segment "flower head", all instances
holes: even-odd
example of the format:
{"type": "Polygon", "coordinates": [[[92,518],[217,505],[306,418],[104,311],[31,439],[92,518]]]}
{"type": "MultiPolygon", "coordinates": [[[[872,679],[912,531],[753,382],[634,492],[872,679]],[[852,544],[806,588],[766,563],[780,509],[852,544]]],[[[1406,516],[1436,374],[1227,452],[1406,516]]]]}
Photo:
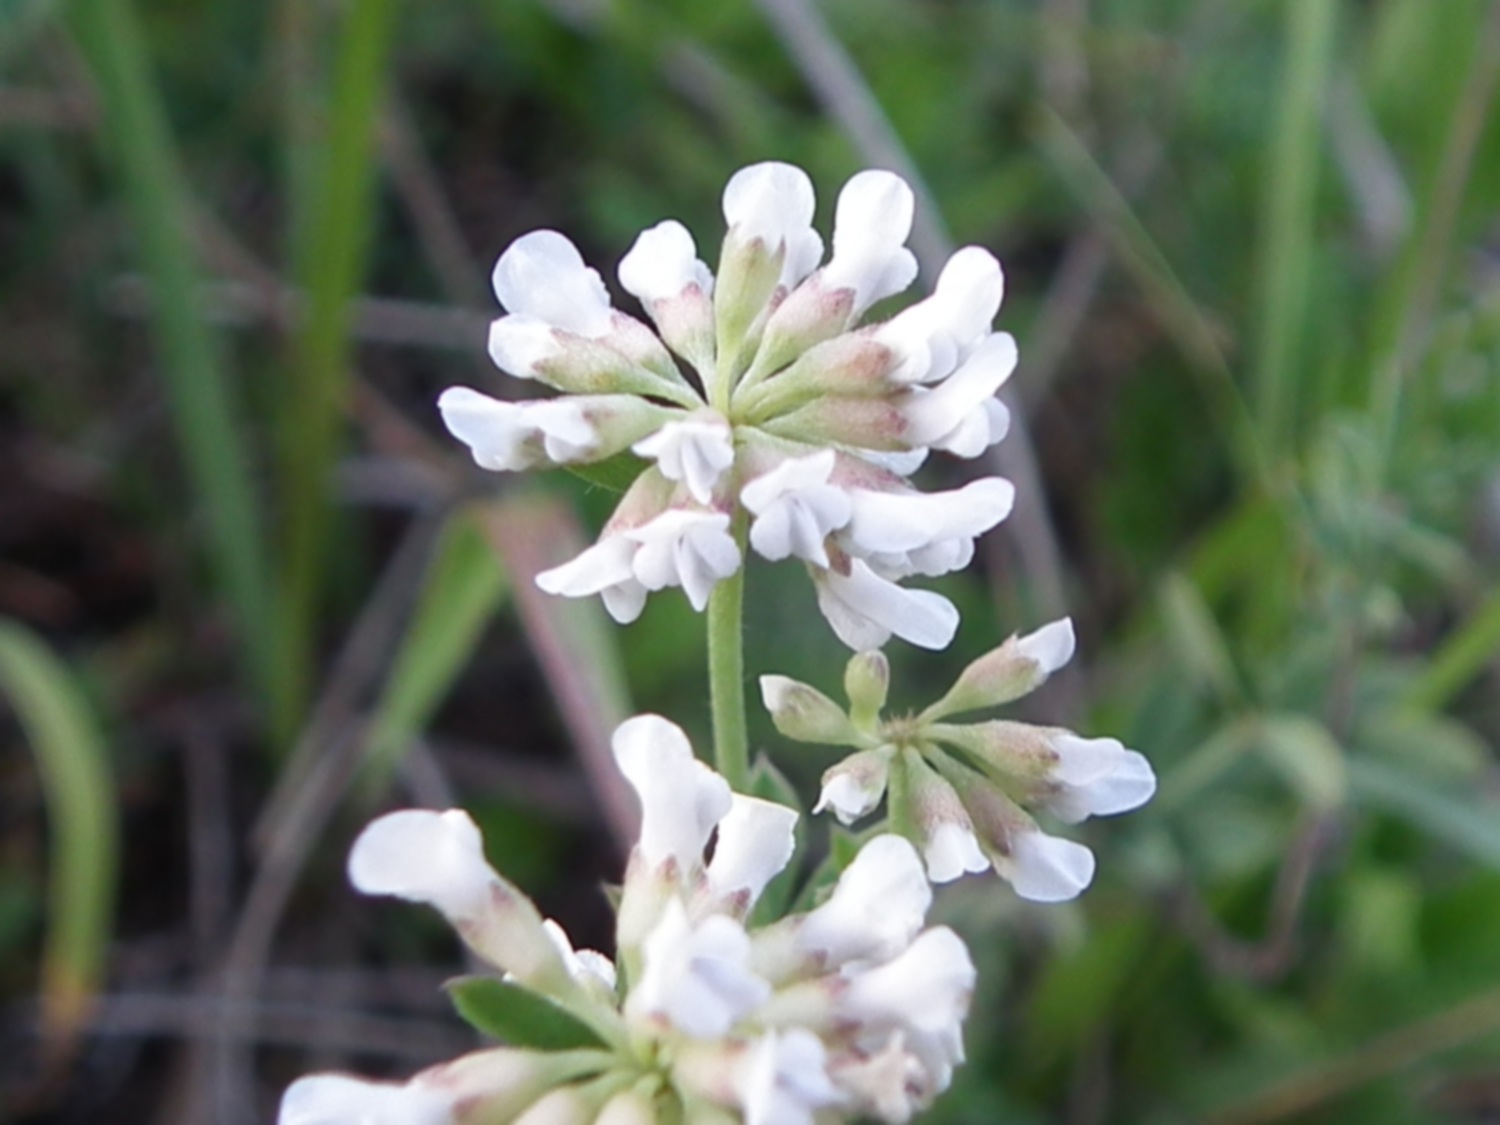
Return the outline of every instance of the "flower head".
{"type": "Polygon", "coordinates": [[[488,865],[476,825],[461,811],[402,810],[379,818],[363,831],[351,851],[350,876],[361,890],[429,903],[444,913],[476,952],[502,974],[508,987],[526,989],[576,1029],[576,1044],[482,1050],[422,1072],[403,1084],[374,1083],[343,1075],[311,1075],[291,1085],[282,1101],[280,1125],[418,1122],[429,1125],[513,1120],[528,1125],[565,1121],[645,1125],[659,1120],[801,1125],[860,1117],[903,1123],[945,1088],[963,1055],[962,1026],[975,980],[966,947],[950,930],[924,928],[932,895],[915,848],[897,835],[876,836],[859,851],[820,906],[759,928],[746,923],[760,894],[791,859],[796,813],[782,806],[731,792],[720,776],[696,760],[683,732],[659,716],[628,719],[614,734],[615,759],[641,802],[641,834],[630,858],[619,905],[616,959],[572,947],[565,934],[488,865]]]}
{"type": "Polygon", "coordinates": [[[846,825],[868,816],[888,794],[892,828],[919,845],[931,880],[942,883],[992,866],[1023,898],[1046,902],[1072,899],[1090,883],[1096,862],[1086,846],[1043,832],[1028,809],[1072,825],[1090,816],[1119,814],[1143,805],[1155,792],[1156,778],[1148,761],[1113,738],[1086,739],[1066,730],[1006,720],[954,723],[951,716],[1000,706],[1032,691],[1069,660],[1075,647],[1071,623],[1065,619],[1009,640],[969,665],[942,698],[914,716],[884,718],[887,666],[880,652],[858,653],[846,673],[849,711],[810,686],[779,676],[762,677],[762,696],[780,733],[795,740],[848,745],[854,752],[825,772],[817,811],[830,810],[846,825]]]}
{"type": "Polygon", "coordinates": [[[593,549],[537,578],[544,590],[569,596],[600,595],[618,621],[634,620],[648,593],[678,585],[701,611],[715,585],[739,570],[746,547],[771,560],[798,557],[812,574],[821,608],[842,640],[857,649],[883,644],[893,634],[923,647],[942,648],[953,636],[958,614],[945,597],[897,585],[910,575],[939,575],[967,564],[977,538],[1009,513],[1010,485],[993,477],[952,493],[923,495],[904,479],[932,448],[972,458],[1003,437],[1009,420],[995,393],[1016,365],[1015,341],[990,329],[1004,289],[999,265],[986,250],[970,246],[953,255],[931,296],[882,324],[857,325],[871,305],[904,291],[916,277],[916,259],[905,245],[913,222],[914,194],[900,176],[876,169],[852,176],[838,196],[830,257],[812,223],[816,197],[803,171],[774,161],[741,169],[729,180],[722,202],[727,229],[716,277],[685,227],[669,219],[643,232],[619,265],[619,283],[642,304],[655,329],[615,308],[604,281],[562,233],[535,230],[512,243],[494,267],[494,289],[506,313],[491,326],[490,355],[503,371],[563,391],[562,398],[506,403],[465,387],[449,389],[439,403],[445,423],[483,468],[506,471],[603,461],[629,452],[649,462],[651,504],[644,508],[633,488],[593,549]]]}

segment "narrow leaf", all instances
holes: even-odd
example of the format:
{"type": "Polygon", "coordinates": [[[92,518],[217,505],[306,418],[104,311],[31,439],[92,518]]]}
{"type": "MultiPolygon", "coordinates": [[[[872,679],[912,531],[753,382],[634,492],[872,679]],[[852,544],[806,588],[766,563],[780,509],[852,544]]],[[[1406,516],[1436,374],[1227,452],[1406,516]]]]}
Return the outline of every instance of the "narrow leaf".
{"type": "Polygon", "coordinates": [[[28,736],[41,777],[52,839],[49,919],[42,973],[42,1016],[44,1031],[55,1050],[62,1051],[81,1029],[104,975],[115,907],[118,857],[121,845],[117,804],[105,743],[89,703],[70,672],[40,640],[18,624],[0,621],[0,690],[9,698],[28,736]]]}
{"type": "Polygon", "coordinates": [[[466,976],[449,981],[445,986],[459,1015],[478,1031],[512,1046],[552,1051],[605,1046],[596,1034],[585,1024],[546,996],[511,982],[488,976],[466,976]]]}

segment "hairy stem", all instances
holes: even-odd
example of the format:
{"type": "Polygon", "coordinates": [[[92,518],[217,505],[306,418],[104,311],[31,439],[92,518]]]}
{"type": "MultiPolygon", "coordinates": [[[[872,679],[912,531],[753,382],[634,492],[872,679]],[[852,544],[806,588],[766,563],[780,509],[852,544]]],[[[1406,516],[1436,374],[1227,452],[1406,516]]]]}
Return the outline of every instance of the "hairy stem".
{"type": "MultiPolygon", "coordinates": [[[[745,568],[742,564],[736,573],[714,586],[707,610],[709,679],[716,768],[735,791],[744,792],[748,782],[748,744],[744,682],[743,638],[743,601],[745,568]]],[[[746,520],[743,512],[737,512],[734,523],[734,537],[743,554],[746,538],[746,520]]]]}

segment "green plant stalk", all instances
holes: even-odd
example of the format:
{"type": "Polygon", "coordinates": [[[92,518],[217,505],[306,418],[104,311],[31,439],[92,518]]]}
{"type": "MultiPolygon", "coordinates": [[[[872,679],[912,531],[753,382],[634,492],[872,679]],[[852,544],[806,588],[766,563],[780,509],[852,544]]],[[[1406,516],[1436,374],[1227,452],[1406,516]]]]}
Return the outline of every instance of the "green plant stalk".
{"type": "MultiPolygon", "coordinates": [[[[745,566],[743,562],[734,574],[716,584],[710,596],[707,612],[709,680],[716,768],[736,792],[747,792],[749,777],[748,737],[744,679],[743,635],[743,613],[745,566]]],[[[745,513],[740,510],[735,516],[732,532],[744,561],[747,525],[745,513]]]]}
{"type": "Polygon", "coordinates": [[[1418,220],[1408,239],[1403,255],[1377,307],[1375,339],[1371,351],[1368,407],[1381,442],[1382,477],[1388,475],[1397,442],[1407,377],[1419,344],[1426,335],[1440,288],[1444,266],[1451,256],[1460,211],[1469,183],[1474,159],[1493,109],[1496,86],[1500,81],[1500,3],[1491,3],[1486,10],[1462,90],[1449,121],[1448,132],[1428,180],[1418,220]]]}
{"type": "Polygon", "coordinates": [[[326,159],[316,183],[317,198],[309,205],[310,227],[296,273],[307,300],[287,401],[292,405],[282,457],[282,495],[286,516],[285,572],[279,630],[277,741],[288,743],[310,686],[315,627],[329,527],[328,488],[348,386],[350,301],[364,273],[375,200],[375,135],[396,11],[394,0],[359,0],[346,9],[336,68],[326,159]]]}
{"type": "Polygon", "coordinates": [[[1405,694],[1402,704],[1411,710],[1439,711],[1482,670],[1500,651],[1500,590],[1490,596],[1472,617],[1437,650],[1420,675],[1405,694]]]}
{"type": "Polygon", "coordinates": [[[1287,59],[1268,165],[1264,216],[1265,249],[1260,271],[1261,332],[1255,373],[1256,406],[1263,437],[1274,452],[1284,453],[1294,446],[1296,422],[1293,412],[1297,388],[1305,384],[1306,357],[1303,349],[1311,278],[1322,109],[1331,55],[1337,5],[1331,0],[1288,0],[1286,7],[1287,59]]]}
{"type": "Polygon", "coordinates": [[[64,1051],[80,1028],[102,980],[111,936],[117,884],[117,861],[121,844],[115,793],[105,743],[88,702],[65,665],[34,635],[16,624],[0,621],[0,690],[9,697],[31,744],[41,778],[52,842],[49,919],[42,973],[42,1026],[51,1051],[64,1051]]]}
{"type": "Polygon", "coordinates": [[[104,119],[99,138],[111,147],[128,204],[142,265],[151,287],[150,316],[181,452],[192,487],[209,529],[209,549],[216,580],[232,608],[244,650],[248,675],[269,704],[275,680],[270,570],[244,433],[245,412],[238,404],[214,336],[202,312],[198,277],[189,243],[190,197],[159,93],[155,87],[134,5],[127,0],[71,4],[69,22],[101,92],[98,101],[104,119]]]}

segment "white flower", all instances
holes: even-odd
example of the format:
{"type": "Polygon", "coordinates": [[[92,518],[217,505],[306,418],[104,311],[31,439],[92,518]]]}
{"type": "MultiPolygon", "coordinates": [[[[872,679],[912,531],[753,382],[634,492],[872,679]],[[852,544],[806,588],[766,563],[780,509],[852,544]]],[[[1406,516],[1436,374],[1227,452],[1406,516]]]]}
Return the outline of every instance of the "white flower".
{"type": "Polygon", "coordinates": [[[822,239],[811,226],[816,199],[811,181],[801,169],[785,163],[766,162],[741,169],[730,178],[723,196],[723,214],[732,234],[745,243],[760,239],[772,253],[785,248],[779,284],[788,288],[794,286],[815,269],[822,255],[822,239]]]}
{"type": "Polygon", "coordinates": [[[454,1093],[445,1090],[367,1081],[339,1074],[315,1074],[298,1079],[284,1092],[277,1120],[278,1125],[450,1125],[454,1120],[454,1093]]]}
{"type": "Polygon", "coordinates": [[[898,1030],[891,1033],[883,1045],[873,1052],[848,1052],[834,1059],[828,1068],[835,1084],[855,1097],[868,1112],[889,1125],[904,1125],[918,1109],[927,1105],[938,1090],[919,1059],[905,1048],[905,1034],[898,1030]]]}
{"type": "Polygon", "coordinates": [[[907,423],[906,438],[910,443],[944,450],[971,459],[1003,438],[1009,423],[1007,411],[993,396],[1014,370],[1018,358],[1014,339],[1007,333],[994,333],[976,348],[961,366],[934,388],[912,387],[901,409],[907,423]]]}
{"type": "Polygon", "coordinates": [[[577,248],[566,236],[552,230],[538,230],[516,239],[498,259],[492,275],[493,288],[500,304],[511,314],[524,316],[585,338],[606,336],[612,328],[612,310],[608,292],[598,272],[587,266],[577,248]]]}
{"type": "Polygon", "coordinates": [[[930,591],[906,589],[876,574],[867,563],[857,558],[850,560],[849,574],[844,575],[833,569],[813,571],[819,606],[835,632],[844,643],[856,650],[880,648],[893,634],[920,647],[940,650],[951,641],[958,624],[958,612],[948,599],[930,591]]]}
{"type": "Polygon", "coordinates": [[[979,846],[977,838],[972,828],[957,820],[947,820],[931,826],[923,839],[923,855],[927,865],[928,877],[935,883],[951,882],[965,874],[985,871],[991,864],[979,846]]]}
{"type": "Polygon", "coordinates": [[[893,348],[901,358],[891,377],[898,383],[933,382],[950,374],[990,331],[990,327],[1003,299],[1003,278],[1000,265],[988,251],[972,246],[959,249],[943,268],[932,295],[900,313],[876,329],[875,338],[893,348]]]}
{"type": "Polygon", "coordinates": [[[959,489],[945,492],[851,490],[851,520],[839,538],[851,553],[867,558],[878,572],[893,578],[916,572],[931,575],[951,572],[966,564],[972,556],[974,539],[1006,518],[1014,505],[1014,486],[1001,477],[980,478],[959,489]]]}
{"type": "Polygon", "coordinates": [[[816,1110],[841,1104],[848,1099],[830,1082],[826,1068],[826,1053],[823,1043],[810,1032],[800,1028],[783,1032],[769,1031],[758,1038],[745,1057],[736,1076],[737,1091],[744,1110],[744,1125],[813,1125],[816,1110]]]}
{"type": "Polygon", "coordinates": [[[743,904],[738,909],[743,912],[755,903],[768,882],[785,868],[793,853],[795,845],[794,830],[798,813],[785,806],[766,800],[735,794],[728,812],[720,821],[713,857],[706,870],[708,888],[719,901],[741,895],[743,904]]]}
{"type": "Polygon", "coordinates": [[[851,288],[855,294],[850,316],[855,318],[876,301],[904,290],[917,276],[916,258],[904,245],[912,227],[914,204],[912,189],[898,176],[887,171],[869,170],[855,174],[841,191],[836,208],[832,255],[819,280],[828,289],[851,288]]]}
{"type": "Polygon", "coordinates": [[[849,756],[827,770],[823,776],[820,798],[813,810],[815,814],[827,808],[832,809],[842,824],[849,825],[871,812],[880,801],[886,790],[890,760],[888,752],[883,750],[865,750],[849,756]]]}
{"type": "Polygon", "coordinates": [[[1044,677],[1051,675],[1070,661],[1075,651],[1076,639],[1071,618],[1063,618],[1043,626],[1029,634],[1019,637],[1016,642],[1016,655],[1036,663],[1040,674],[1044,677]]]}
{"type": "Polygon", "coordinates": [[[906,948],[921,929],[932,900],[931,888],[915,848],[902,837],[886,834],[868,841],[841,875],[830,898],[803,919],[796,938],[803,950],[823,957],[830,969],[854,960],[884,962],[906,948]]]}
{"type": "Polygon", "coordinates": [[[1084,739],[1068,732],[1057,732],[1050,741],[1059,758],[1048,779],[1058,788],[1042,797],[1039,805],[1066,823],[1077,823],[1093,815],[1111,815],[1131,810],[1142,805],[1155,794],[1156,778],[1149,762],[1138,752],[1125,748],[1118,740],[1111,738],[1084,739]]]}
{"type": "Polygon", "coordinates": [[[535,582],[544,592],[571,597],[602,595],[607,610],[615,621],[624,624],[634,621],[643,609],[648,588],[636,577],[633,564],[639,544],[621,533],[604,536],[569,562],[537,574],[535,582]]]}
{"type": "Polygon", "coordinates": [[[543,927],[569,972],[576,980],[598,993],[612,994],[617,984],[617,973],[614,963],[601,953],[591,949],[575,950],[565,931],[553,919],[544,919],[543,927]]]}
{"type": "Polygon", "coordinates": [[[711,411],[704,414],[666,423],[651,435],[635,443],[631,449],[641,456],[654,459],[663,475],[669,479],[685,484],[690,494],[701,504],[710,504],[715,488],[726,470],[733,464],[735,455],[730,426],[723,417],[711,411]]]}
{"type": "Polygon", "coordinates": [[[622,287],[646,305],[678,298],[689,286],[696,286],[703,296],[712,295],[714,279],[709,267],[697,257],[694,240],[686,228],[676,220],[666,220],[642,232],[619,264],[618,275],[622,287]]]}
{"type": "Polygon", "coordinates": [[[1032,830],[1013,833],[1011,840],[1011,855],[996,858],[996,871],[1009,881],[1018,895],[1030,901],[1051,903],[1071,900],[1088,887],[1095,871],[1095,858],[1088,848],[1073,841],[1032,830]]]}
{"type": "Polygon", "coordinates": [[[836,1010],[844,1017],[861,1021],[870,1037],[884,1040],[883,1032],[899,1030],[905,1033],[906,1043],[922,1063],[940,1090],[948,1085],[953,1066],[963,1061],[962,1023],[971,1000],[976,974],[963,940],[947,927],[936,927],[923,932],[901,954],[886,963],[851,976],[836,1002],[836,1010]]]}
{"type": "Polygon", "coordinates": [[[790,458],[742,487],[740,499],[755,516],[750,529],[750,543],[762,557],[775,561],[794,555],[825,568],[830,566],[825,539],[848,522],[853,508],[848,491],[828,483],[837,457],[831,448],[805,457],[790,458]]]}
{"type": "Polygon", "coordinates": [[[714,585],[738,571],[741,559],[739,549],[728,531],[730,518],[726,513],[678,508],[666,511],[646,523],[621,533],[638,545],[631,564],[635,576],[647,590],[654,591],[670,586],[681,586],[693,607],[702,612],[714,585]]]}
{"type": "Polygon", "coordinates": [[[721,1036],[770,995],[770,986],[749,968],[750,938],[741,925],[726,915],[711,915],[694,925],[679,898],[669,898],[659,921],[643,942],[644,970],[626,1001],[626,1014],[633,1019],[663,1019],[690,1038],[712,1038],[721,1036]]]}
{"type": "Polygon", "coordinates": [[[489,905],[491,889],[499,879],[484,857],[482,837],[472,819],[462,811],[402,810],[375,820],[358,837],[349,855],[348,874],[353,887],[366,894],[389,895],[434,906],[450,919],[470,920],[479,917],[489,905]]]}
{"type": "Polygon", "coordinates": [[[641,799],[641,830],[635,852],[650,869],[659,869],[671,861],[681,873],[701,868],[703,853],[713,829],[729,812],[732,802],[730,788],[723,778],[694,757],[691,745],[680,728],[657,715],[641,715],[628,720],[615,730],[612,745],[617,766],[641,799]]]}
{"type": "Polygon", "coordinates": [[[549,462],[562,463],[585,459],[597,449],[600,436],[588,419],[582,403],[575,398],[568,398],[516,404],[501,401],[462,386],[447,389],[437,402],[448,430],[470,447],[476,463],[485,469],[517,471],[549,462]]]}

